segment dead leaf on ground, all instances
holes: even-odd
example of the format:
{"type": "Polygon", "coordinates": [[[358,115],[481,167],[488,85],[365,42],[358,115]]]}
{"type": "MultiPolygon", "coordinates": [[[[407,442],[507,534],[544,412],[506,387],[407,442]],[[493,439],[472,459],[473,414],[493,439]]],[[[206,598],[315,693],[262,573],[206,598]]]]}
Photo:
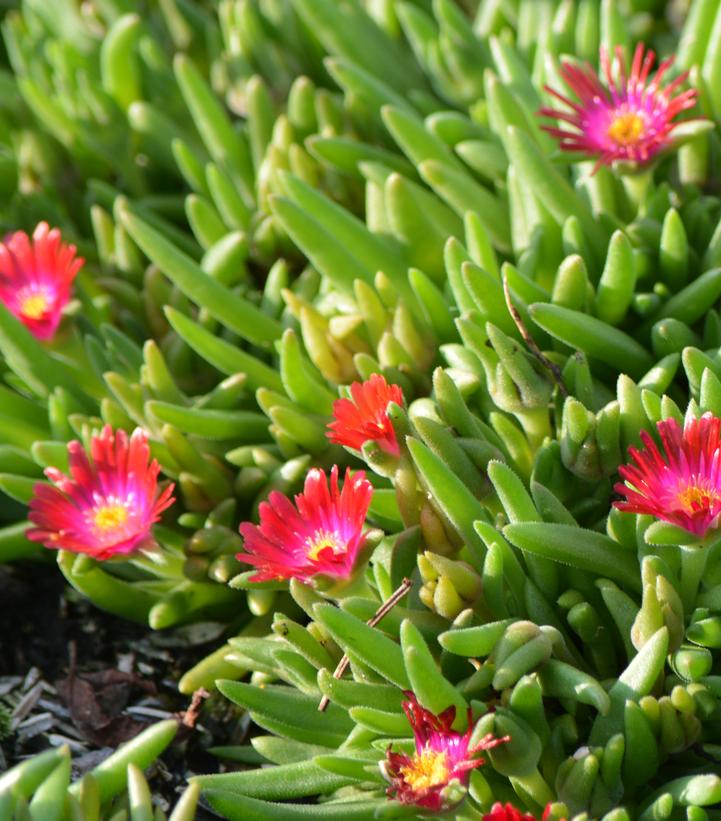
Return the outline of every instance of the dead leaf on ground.
{"type": "Polygon", "coordinates": [[[69,675],[56,683],[58,693],[67,705],[72,723],[88,741],[101,746],[116,746],[138,734],[147,724],[123,712],[129,703],[134,691],[141,691],[147,694],[157,693],[154,684],[133,673],[127,673],[112,668],[94,672],[77,673],[71,668],[69,675]]]}

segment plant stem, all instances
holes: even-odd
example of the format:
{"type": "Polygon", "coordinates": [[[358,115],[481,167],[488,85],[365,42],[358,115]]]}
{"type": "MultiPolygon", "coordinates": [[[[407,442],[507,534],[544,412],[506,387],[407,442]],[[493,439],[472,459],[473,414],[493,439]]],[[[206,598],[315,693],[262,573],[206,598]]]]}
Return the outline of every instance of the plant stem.
{"type": "Polygon", "coordinates": [[[521,412],[515,414],[522,426],[524,431],[528,437],[531,447],[535,449],[541,445],[545,437],[551,434],[548,411],[545,407],[521,412]]]}
{"type": "Polygon", "coordinates": [[[693,611],[700,581],[704,573],[707,561],[709,549],[706,545],[694,546],[680,546],[681,568],[681,575],[680,582],[682,603],[686,614],[690,614],[693,611]]]}
{"type": "Polygon", "coordinates": [[[630,202],[635,208],[638,216],[643,213],[647,193],[652,180],[652,171],[649,169],[637,173],[625,174],[622,177],[624,188],[630,202]]]}
{"type": "Polygon", "coordinates": [[[548,785],[537,768],[535,771],[525,776],[513,778],[513,782],[521,787],[542,807],[553,802],[554,796],[548,785]]]}

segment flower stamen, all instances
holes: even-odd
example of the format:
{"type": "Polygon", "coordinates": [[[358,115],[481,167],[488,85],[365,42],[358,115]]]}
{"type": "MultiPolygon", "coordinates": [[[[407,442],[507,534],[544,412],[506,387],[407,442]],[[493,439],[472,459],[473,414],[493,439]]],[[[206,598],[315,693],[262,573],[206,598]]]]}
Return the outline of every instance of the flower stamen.
{"type": "Polygon", "coordinates": [[[702,487],[695,484],[683,487],[679,492],[677,498],[678,504],[690,514],[704,510],[708,510],[721,499],[721,493],[715,489],[702,487]]]}
{"type": "Polygon", "coordinates": [[[329,549],[335,553],[345,553],[346,547],[338,537],[336,533],[323,530],[319,530],[306,540],[306,542],[308,548],[307,555],[310,560],[317,561],[322,551],[329,549]]]}
{"type": "Polygon", "coordinates": [[[118,504],[111,504],[107,505],[103,505],[95,509],[92,516],[92,520],[95,527],[102,531],[106,531],[118,528],[126,523],[128,519],[128,511],[125,506],[118,504]]]}
{"type": "Polygon", "coordinates": [[[448,754],[444,751],[435,751],[426,747],[421,753],[414,756],[407,765],[400,768],[400,772],[409,787],[417,791],[426,790],[447,783],[449,778],[448,754]]]}
{"type": "Polygon", "coordinates": [[[36,292],[20,298],[20,314],[27,319],[38,320],[47,312],[50,304],[47,294],[40,292],[36,292]]]}
{"type": "Polygon", "coordinates": [[[638,143],[645,133],[645,125],[643,119],[639,114],[632,112],[625,112],[617,115],[612,121],[607,131],[607,135],[618,144],[622,146],[628,146],[638,143]]]}

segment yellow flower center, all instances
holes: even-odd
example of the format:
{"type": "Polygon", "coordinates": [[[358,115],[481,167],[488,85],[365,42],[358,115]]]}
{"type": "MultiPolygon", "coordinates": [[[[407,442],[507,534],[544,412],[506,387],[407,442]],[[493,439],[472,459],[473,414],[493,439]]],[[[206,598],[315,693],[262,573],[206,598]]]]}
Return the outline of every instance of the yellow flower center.
{"type": "Polygon", "coordinates": [[[340,552],[344,549],[338,543],[338,539],[335,533],[321,530],[316,532],[307,542],[307,554],[308,558],[314,561],[318,559],[321,552],[325,549],[329,548],[335,552],[340,552]]]}
{"type": "Polygon", "coordinates": [[[47,310],[49,306],[49,301],[46,294],[42,293],[34,293],[27,296],[21,301],[20,308],[21,314],[29,319],[37,320],[41,318],[47,310]]]}
{"type": "Polygon", "coordinates": [[[645,128],[644,121],[640,115],[630,112],[617,115],[608,127],[607,134],[615,143],[624,146],[634,144],[643,136],[645,128]]]}
{"type": "Polygon", "coordinates": [[[709,509],[713,504],[719,500],[720,493],[715,489],[704,488],[697,485],[690,485],[678,492],[677,500],[681,507],[689,514],[701,509],[709,509]]]}
{"type": "Polygon", "coordinates": [[[102,531],[106,531],[117,528],[125,523],[128,518],[128,511],[124,506],[117,504],[99,506],[94,512],[93,519],[94,526],[102,531]]]}
{"type": "Polygon", "coordinates": [[[405,782],[415,791],[420,791],[445,784],[449,780],[450,774],[448,763],[448,754],[444,751],[436,751],[425,748],[421,754],[415,754],[409,764],[401,768],[400,772],[405,782]]]}

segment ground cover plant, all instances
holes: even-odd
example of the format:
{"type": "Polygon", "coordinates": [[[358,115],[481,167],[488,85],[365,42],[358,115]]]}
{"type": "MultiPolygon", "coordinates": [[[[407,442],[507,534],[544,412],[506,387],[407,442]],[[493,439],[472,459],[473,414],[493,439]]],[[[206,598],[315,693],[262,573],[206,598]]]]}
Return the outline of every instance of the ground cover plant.
{"type": "Polygon", "coordinates": [[[721,817],[721,148],[721,4],[716,0],[170,0],[135,3],[124,0],[24,0],[3,9],[0,115],[0,517],[0,588],[7,603],[0,670],[0,819],[383,819],[711,819],[721,817]]]}

